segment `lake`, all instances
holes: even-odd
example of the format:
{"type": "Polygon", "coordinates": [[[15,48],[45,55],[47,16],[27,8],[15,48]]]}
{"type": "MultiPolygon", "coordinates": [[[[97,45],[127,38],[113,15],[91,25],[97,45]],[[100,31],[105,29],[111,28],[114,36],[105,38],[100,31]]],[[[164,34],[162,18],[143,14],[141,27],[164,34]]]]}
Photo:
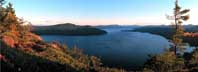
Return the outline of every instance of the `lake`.
{"type": "Polygon", "coordinates": [[[63,44],[66,44],[71,48],[75,46],[79,47],[77,48],[82,48],[85,54],[92,55],[94,55],[102,59],[103,64],[110,66],[123,67],[127,67],[142,66],[144,63],[149,57],[147,56],[150,54],[157,54],[161,53],[166,49],[164,48],[168,48],[170,44],[166,38],[160,36],[147,33],[133,32],[123,32],[120,30],[127,30],[124,28],[119,29],[115,28],[106,28],[102,30],[105,30],[109,33],[104,35],[90,36],[73,36],[45,35],[41,35],[42,38],[46,41],[55,41],[59,42],[63,44]]]}

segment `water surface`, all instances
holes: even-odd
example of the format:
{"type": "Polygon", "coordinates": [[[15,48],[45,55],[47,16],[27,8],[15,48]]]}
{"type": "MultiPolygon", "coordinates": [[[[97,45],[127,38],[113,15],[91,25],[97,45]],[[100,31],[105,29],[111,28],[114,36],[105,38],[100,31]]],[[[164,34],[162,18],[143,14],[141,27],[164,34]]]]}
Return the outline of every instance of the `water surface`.
{"type": "Polygon", "coordinates": [[[82,48],[84,52],[85,53],[89,55],[93,55],[97,56],[102,59],[102,62],[106,65],[120,67],[125,67],[140,66],[149,58],[148,55],[149,54],[158,54],[163,52],[165,48],[169,48],[169,44],[168,40],[163,37],[160,36],[147,33],[133,32],[123,32],[119,31],[122,29],[103,29],[105,30],[109,33],[105,35],[91,36],[67,36],[49,35],[42,35],[42,38],[46,41],[55,41],[60,42],[64,44],[66,44],[71,48],[75,46],[79,47],[77,48],[82,48]]]}

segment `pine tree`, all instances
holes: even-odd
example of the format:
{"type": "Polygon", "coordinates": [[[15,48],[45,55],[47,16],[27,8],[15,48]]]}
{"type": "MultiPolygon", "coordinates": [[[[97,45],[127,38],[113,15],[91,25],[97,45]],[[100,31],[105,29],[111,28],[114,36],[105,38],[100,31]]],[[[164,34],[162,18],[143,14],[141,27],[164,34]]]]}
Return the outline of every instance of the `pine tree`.
{"type": "MultiPolygon", "coordinates": [[[[1,5],[0,10],[0,24],[2,28],[3,32],[4,31],[16,30],[18,26],[19,28],[20,24],[17,17],[16,18],[15,12],[13,8],[11,3],[9,3],[7,7],[3,7],[3,5],[1,5]]],[[[1,0],[2,3],[1,4],[4,2],[2,1],[1,0]]]]}
{"type": "Polygon", "coordinates": [[[18,18],[15,13],[15,11],[11,3],[7,3],[9,4],[6,6],[4,6],[5,2],[4,0],[0,0],[0,5],[1,3],[0,8],[0,33],[1,33],[9,31],[17,31],[22,35],[26,33],[24,32],[30,31],[31,27],[30,23],[29,23],[26,25],[23,24],[26,23],[23,19],[18,18]]]}
{"type": "Polygon", "coordinates": [[[175,5],[174,12],[174,16],[169,16],[168,20],[169,19],[170,20],[174,20],[174,26],[173,24],[174,29],[174,33],[172,39],[173,44],[174,42],[174,52],[176,56],[177,52],[177,49],[181,49],[182,47],[182,43],[183,45],[182,41],[183,33],[184,33],[182,25],[183,21],[187,21],[189,19],[189,15],[186,14],[191,10],[187,9],[181,10],[181,8],[178,4],[178,0],[176,0],[175,5]]]}
{"type": "Polygon", "coordinates": [[[5,10],[7,10],[3,7],[4,3],[4,0],[0,0],[0,32],[1,34],[4,30],[5,29],[4,26],[3,20],[6,13],[5,10]]]}

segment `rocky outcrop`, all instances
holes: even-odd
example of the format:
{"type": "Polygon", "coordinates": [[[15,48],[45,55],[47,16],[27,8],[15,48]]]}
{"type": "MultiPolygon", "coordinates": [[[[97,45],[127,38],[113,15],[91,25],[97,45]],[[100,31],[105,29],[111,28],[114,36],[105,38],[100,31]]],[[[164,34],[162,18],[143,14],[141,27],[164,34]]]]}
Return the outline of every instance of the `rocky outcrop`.
{"type": "Polygon", "coordinates": [[[30,51],[37,50],[35,51],[39,51],[43,50],[38,48],[47,48],[43,45],[36,42],[42,41],[42,38],[39,36],[35,34],[28,32],[26,32],[22,37],[19,32],[15,31],[9,31],[11,32],[7,32],[0,35],[1,39],[4,43],[12,48],[20,48],[22,50],[26,51],[30,51]]]}
{"type": "Polygon", "coordinates": [[[62,50],[61,47],[61,45],[59,43],[55,42],[47,43],[43,42],[42,38],[39,36],[30,32],[26,32],[25,34],[19,34],[21,33],[14,31],[16,32],[11,31],[9,32],[7,32],[0,35],[2,36],[0,36],[2,40],[4,43],[12,48],[16,48],[26,52],[34,52],[32,51],[40,52],[44,50],[48,47],[60,50],[62,50]]]}
{"type": "Polygon", "coordinates": [[[2,36],[2,38],[1,38],[5,43],[6,44],[12,47],[13,49],[15,46],[16,42],[12,37],[8,36],[2,36]]]}
{"type": "Polygon", "coordinates": [[[29,39],[30,40],[41,41],[43,39],[41,37],[35,34],[28,32],[30,33],[25,34],[25,37],[29,39]]]}

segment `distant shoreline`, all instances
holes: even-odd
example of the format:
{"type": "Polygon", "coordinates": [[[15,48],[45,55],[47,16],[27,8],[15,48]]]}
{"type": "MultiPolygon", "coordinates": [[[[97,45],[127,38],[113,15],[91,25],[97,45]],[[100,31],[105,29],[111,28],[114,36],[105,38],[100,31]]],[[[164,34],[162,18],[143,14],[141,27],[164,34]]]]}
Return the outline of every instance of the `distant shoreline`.
{"type": "MultiPolygon", "coordinates": [[[[143,27],[136,28],[133,30],[123,30],[123,32],[141,32],[154,34],[162,36],[168,39],[171,39],[173,34],[173,32],[170,26],[145,26],[143,27]]],[[[183,37],[183,41],[184,43],[188,43],[192,46],[198,46],[198,37],[183,37]]],[[[185,32],[198,32],[198,26],[184,26],[185,32]]]]}
{"type": "Polygon", "coordinates": [[[100,35],[107,34],[107,32],[103,30],[90,26],[79,26],[74,24],[68,23],[64,23],[66,24],[60,24],[48,26],[33,26],[33,28],[32,32],[39,35],[59,35],[74,36],[85,36],[96,35],[100,35]]]}

